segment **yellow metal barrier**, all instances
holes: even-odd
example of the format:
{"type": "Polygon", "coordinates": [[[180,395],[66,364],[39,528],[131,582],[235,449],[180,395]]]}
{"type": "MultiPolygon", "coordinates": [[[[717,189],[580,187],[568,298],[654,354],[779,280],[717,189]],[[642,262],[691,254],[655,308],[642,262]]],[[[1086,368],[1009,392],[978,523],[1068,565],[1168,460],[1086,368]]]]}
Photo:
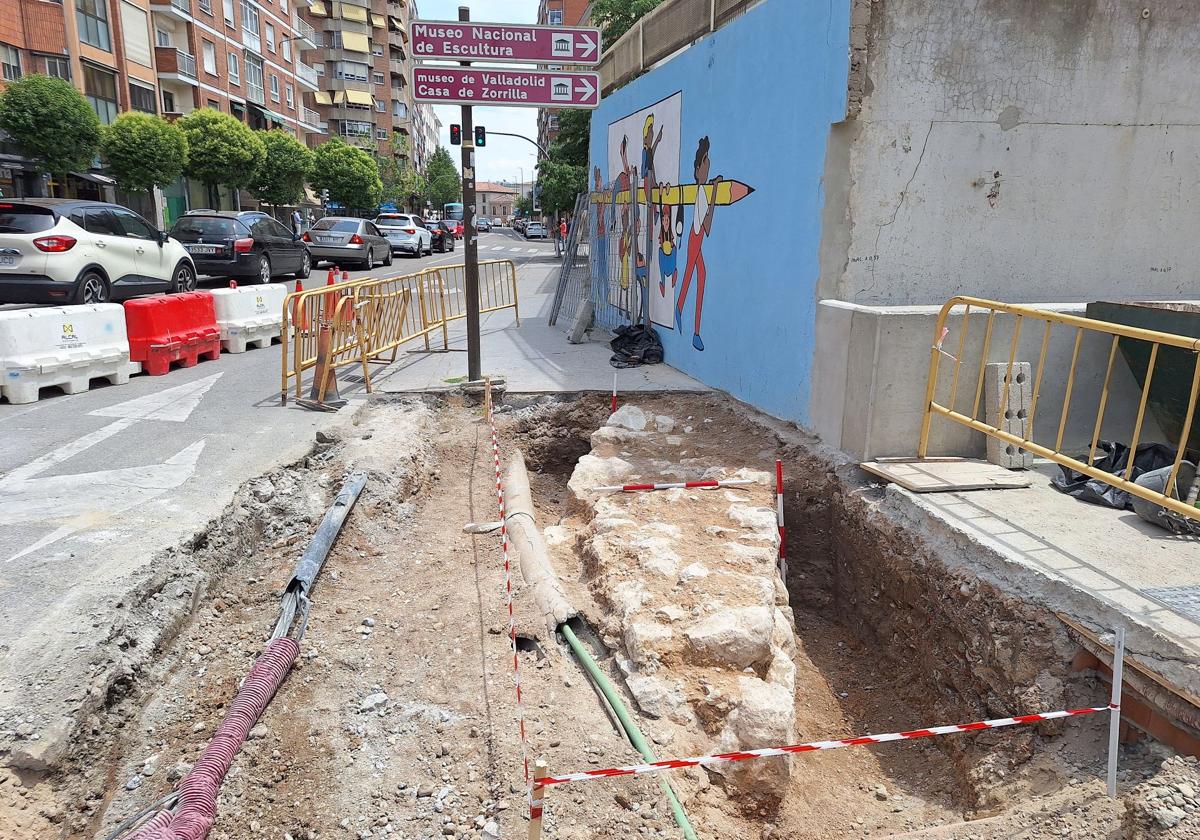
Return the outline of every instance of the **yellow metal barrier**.
{"type": "MultiPolygon", "coordinates": [[[[463,265],[431,268],[407,275],[384,278],[367,278],[288,294],[283,305],[281,400],[286,406],[290,382],[294,379],[295,398],[301,398],[304,372],[316,366],[319,328],[325,322],[331,329],[330,365],[334,368],[361,364],[366,390],[371,391],[369,362],[394,362],[399,346],[421,337],[429,350],[430,336],[440,331],[443,350],[448,348],[448,323],[466,316],[465,269],[463,265]]],[[[479,293],[481,315],[511,307],[520,326],[515,264],[511,260],[481,261],[479,293]]]]}
{"type": "Polygon", "coordinates": [[[921,459],[927,455],[932,418],[937,415],[1108,484],[1192,519],[1200,519],[1200,510],[1176,497],[1177,478],[1191,429],[1200,382],[1200,339],[1138,328],[1024,306],[958,295],[941,307],[934,334],[918,453],[921,459]],[[1185,349],[1196,355],[1189,400],[1173,467],[1164,493],[1158,493],[1092,466],[1109,400],[1113,368],[1121,338],[1151,343],[1150,356],[1130,441],[1130,462],[1137,451],[1159,347],[1163,345],[1185,349]],[[1027,321],[1044,324],[1026,428],[1029,438],[1023,438],[978,419],[994,326],[999,313],[1015,316],[1000,405],[1007,404],[1022,326],[1027,321]],[[1069,416],[1081,346],[1085,332],[1111,336],[1104,379],[1086,462],[1062,453],[1062,443],[1069,416]],[[1067,373],[1062,408],[1053,447],[1033,440],[1034,423],[1046,369],[1051,330],[1055,325],[1076,329],[1070,367],[1067,373]],[[958,411],[956,406],[972,310],[988,314],[970,415],[958,411]],[[955,355],[942,346],[948,316],[957,307],[966,307],[955,355]],[[943,356],[953,361],[947,403],[938,402],[939,369],[943,356]]]}

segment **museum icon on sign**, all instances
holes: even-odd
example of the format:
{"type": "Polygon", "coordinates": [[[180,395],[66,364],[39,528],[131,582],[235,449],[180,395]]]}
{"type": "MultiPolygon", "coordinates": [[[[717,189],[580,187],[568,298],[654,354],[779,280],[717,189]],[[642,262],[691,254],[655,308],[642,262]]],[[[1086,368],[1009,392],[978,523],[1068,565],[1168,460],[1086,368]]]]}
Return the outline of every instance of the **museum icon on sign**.
{"type": "Polygon", "coordinates": [[[551,99],[554,101],[571,101],[571,79],[558,77],[551,79],[551,99]]]}
{"type": "Polygon", "coordinates": [[[556,57],[564,57],[569,58],[573,56],[573,36],[560,33],[553,34],[552,49],[552,55],[556,57]]]}

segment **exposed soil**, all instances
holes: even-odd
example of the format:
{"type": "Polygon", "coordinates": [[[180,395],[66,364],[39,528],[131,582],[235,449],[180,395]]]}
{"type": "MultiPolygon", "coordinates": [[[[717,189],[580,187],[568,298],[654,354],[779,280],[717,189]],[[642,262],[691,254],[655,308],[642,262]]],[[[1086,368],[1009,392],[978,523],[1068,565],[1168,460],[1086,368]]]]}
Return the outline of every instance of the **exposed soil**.
{"type": "MultiPolygon", "coordinates": [[[[104,838],[119,821],[166,794],[197,757],[273,626],[283,585],[319,517],[351,468],[367,469],[371,479],[318,580],[300,659],[236,760],[222,790],[212,839],[524,837],[526,807],[498,537],[465,535],[463,525],[497,518],[490,442],[478,408],[451,398],[444,402],[376,402],[340,440],[322,443],[305,463],[244,487],[225,531],[206,536],[205,575],[177,595],[197,602],[190,620],[156,652],[153,665],[130,676],[90,721],[72,757],[75,773],[58,777],[0,775],[0,838],[104,838]]],[[[663,396],[637,400],[644,409],[693,424],[697,449],[726,467],[768,469],[779,452],[788,459],[791,600],[796,622],[796,733],[803,740],[898,730],[1054,706],[1102,705],[1108,689],[1091,674],[1070,674],[1070,644],[1044,614],[940,570],[934,553],[873,513],[871,495],[847,491],[819,460],[718,396],[663,396]]],[[[673,775],[699,837],[1180,838],[1197,836],[1198,767],[1145,740],[1123,752],[1123,799],[1108,800],[1100,781],[1105,721],[1098,716],[1063,724],[797,756],[788,793],[774,809],[747,811],[746,798],[716,775],[692,768],[673,775]],[[1186,816],[1167,826],[1172,806],[1186,816]]],[[[518,577],[517,619],[528,750],[557,773],[638,762],[573,659],[524,599],[518,577]]],[[[605,610],[592,596],[577,539],[588,523],[565,489],[570,470],[607,414],[607,397],[586,397],[565,405],[541,399],[499,413],[504,448],[525,450],[541,528],[556,527],[552,548],[564,586],[586,617],[600,628],[605,610]]],[[[680,836],[654,779],[642,776],[550,788],[545,837],[556,838],[680,836]]],[[[661,758],[674,757],[672,732],[643,720],[661,758]]],[[[597,646],[602,666],[617,680],[614,657],[597,646]]]]}

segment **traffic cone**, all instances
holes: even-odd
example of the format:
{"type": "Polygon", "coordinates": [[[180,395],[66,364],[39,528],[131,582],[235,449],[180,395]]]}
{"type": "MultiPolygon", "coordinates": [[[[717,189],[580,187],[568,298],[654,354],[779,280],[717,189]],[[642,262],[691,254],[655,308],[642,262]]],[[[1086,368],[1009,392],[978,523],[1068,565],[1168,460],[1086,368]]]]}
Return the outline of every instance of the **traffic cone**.
{"type": "Polygon", "coordinates": [[[229,283],[229,288],[232,289],[237,289],[238,285],[236,280],[231,279],[229,283]]]}
{"type": "Polygon", "coordinates": [[[344,283],[348,282],[349,279],[347,270],[342,270],[341,277],[341,282],[344,283]]]}
{"type": "MultiPolygon", "coordinates": [[[[328,322],[332,320],[334,310],[336,303],[336,294],[332,292],[323,295],[322,316],[323,322],[328,322]]],[[[329,271],[327,278],[327,287],[336,285],[336,275],[337,267],[333,266],[329,271]]]]}

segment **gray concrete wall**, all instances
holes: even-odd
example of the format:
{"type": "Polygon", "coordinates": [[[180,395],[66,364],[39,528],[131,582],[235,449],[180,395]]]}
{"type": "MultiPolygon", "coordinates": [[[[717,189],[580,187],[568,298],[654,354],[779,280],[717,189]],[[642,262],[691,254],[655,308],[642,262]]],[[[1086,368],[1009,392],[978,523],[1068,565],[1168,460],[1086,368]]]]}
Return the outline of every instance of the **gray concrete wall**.
{"type": "MultiPolygon", "coordinates": [[[[871,307],[828,299],[819,303],[816,324],[817,357],[813,376],[813,430],[827,443],[857,458],[916,456],[932,345],[940,306],[871,307]]],[[[1062,449],[1075,454],[1089,447],[1108,360],[1110,339],[1103,334],[1087,333],[1081,344],[1062,449]]],[[[1062,325],[1052,327],[1035,419],[1034,441],[1053,448],[1060,421],[1076,330],[1062,325]]],[[[963,353],[958,353],[965,317],[961,308],[947,318],[948,333],[942,348],[962,361],[954,409],[969,416],[974,402],[988,315],[973,310],[963,353]]],[[[1128,443],[1131,439],[1140,393],[1124,359],[1117,353],[1100,437],[1128,443]]],[[[932,421],[929,454],[984,458],[985,436],[937,415],[932,421]]],[[[1045,324],[1025,319],[1018,342],[1016,360],[1029,362],[1036,377],[1045,324]]],[[[1013,338],[1014,316],[996,315],[986,360],[1007,363],[1013,338]]],[[[954,365],[950,358],[940,356],[936,401],[948,406],[954,365]]],[[[1167,441],[1148,411],[1141,432],[1141,442],[1167,441]]],[[[1085,304],[1034,303],[1038,308],[1084,316],[1085,304]]],[[[985,402],[981,401],[977,417],[983,420],[985,402]]]]}
{"type": "Polygon", "coordinates": [[[1200,73],[1200,12],[1193,0],[1148,3],[1125,0],[884,0],[854,4],[851,57],[861,93],[851,97],[847,121],[833,132],[824,185],[826,200],[820,296],[870,305],[939,304],[957,292],[1017,302],[1190,297],[1200,268],[1200,73]]]}

